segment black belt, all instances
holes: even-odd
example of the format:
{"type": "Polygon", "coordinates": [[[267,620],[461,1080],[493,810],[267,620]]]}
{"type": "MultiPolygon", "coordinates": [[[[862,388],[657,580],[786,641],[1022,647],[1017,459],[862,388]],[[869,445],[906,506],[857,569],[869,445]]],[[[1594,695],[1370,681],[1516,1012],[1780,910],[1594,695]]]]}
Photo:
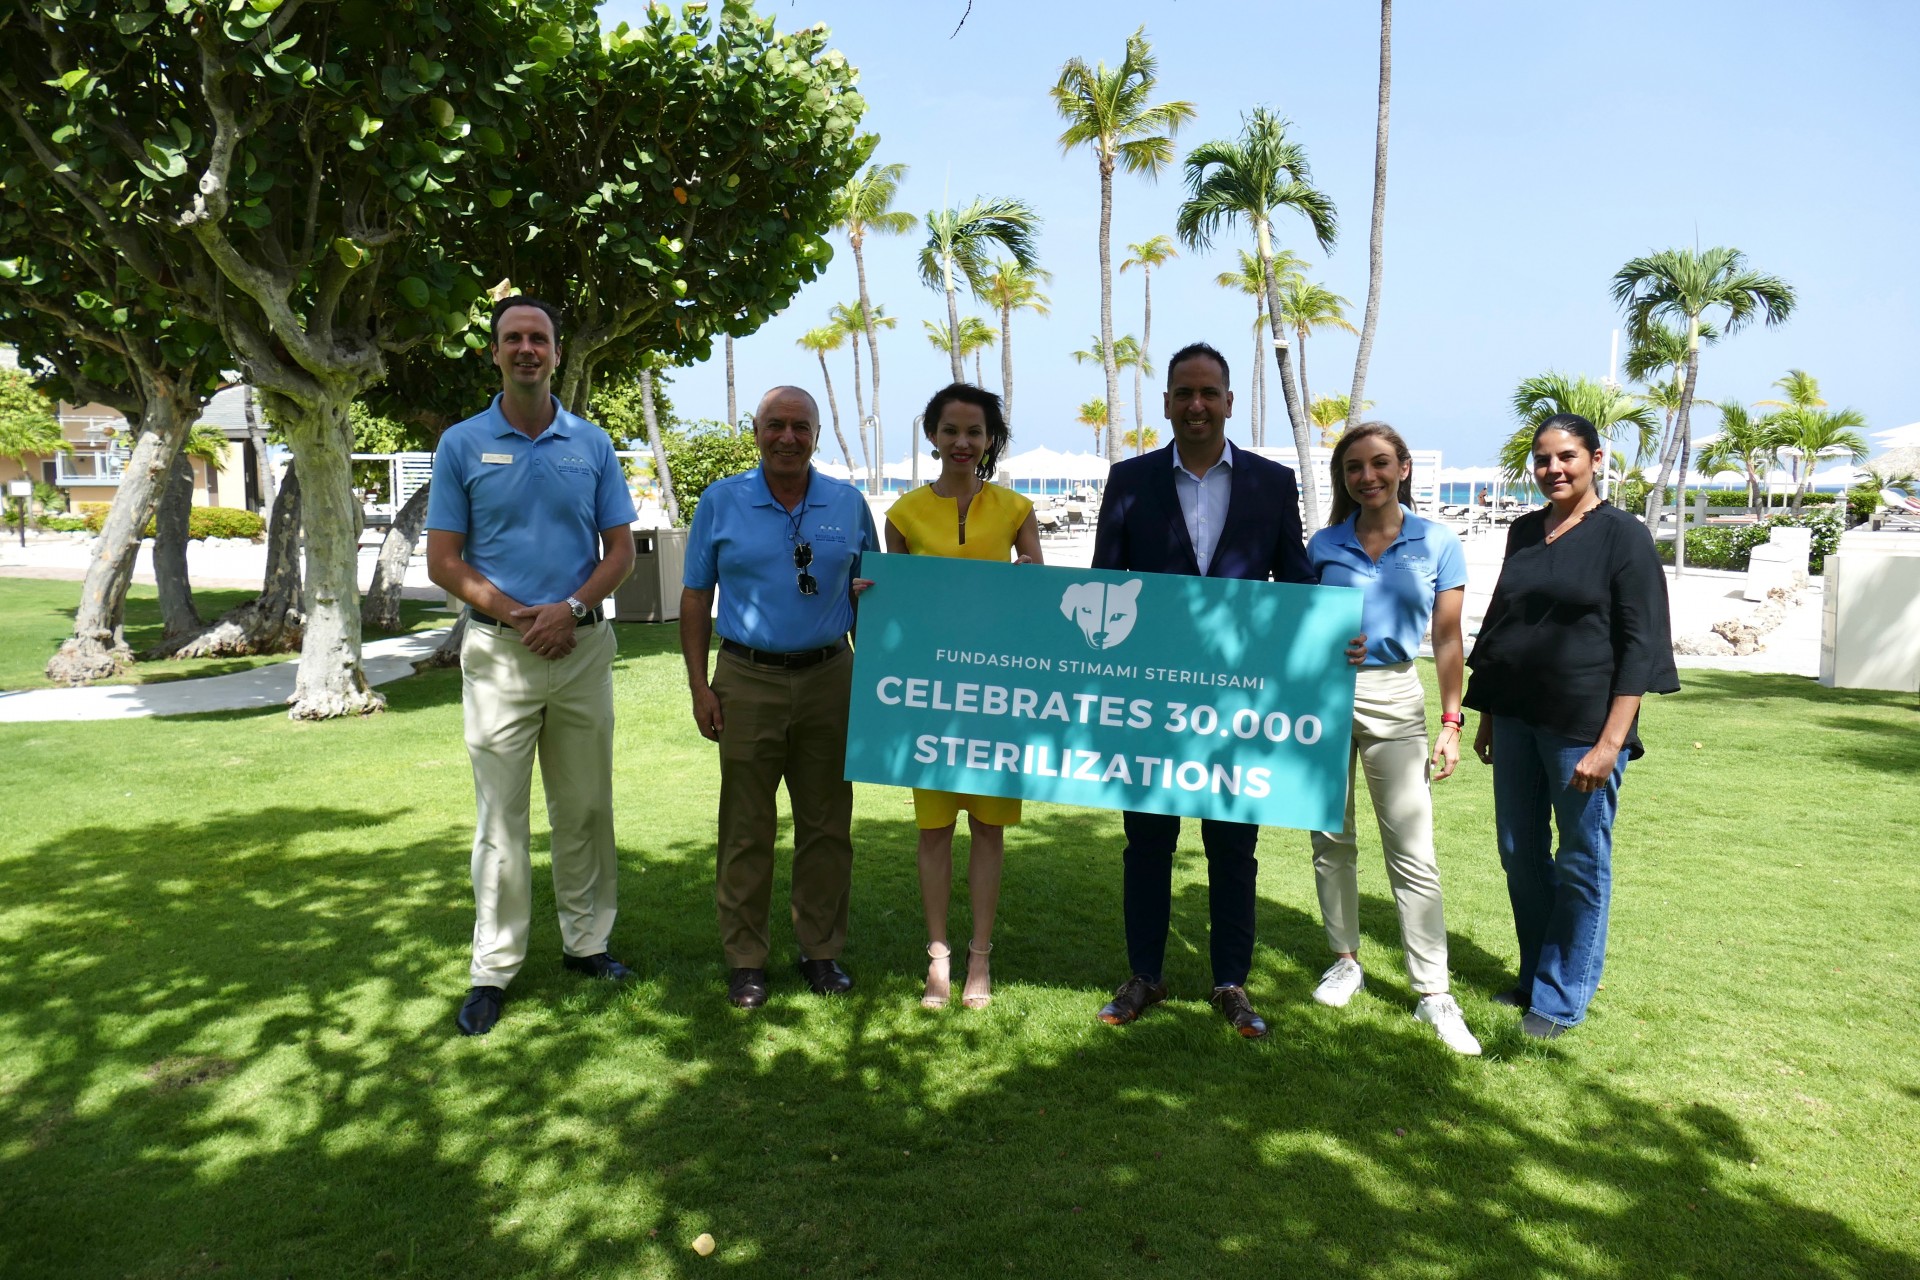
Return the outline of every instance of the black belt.
{"type": "Polygon", "coordinates": [[[814,666],[837,655],[848,646],[844,638],[825,647],[797,652],[777,652],[761,651],[722,637],[721,644],[722,650],[756,665],[793,670],[814,666]]]}
{"type": "MultiPolygon", "coordinates": [[[[502,621],[469,606],[470,620],[498,628],[515,629],[512,623],[502,621]]],[[[603,620],[601,609],[597,607],[586,615],[575,620],[576,627],[592,626],[603,620]]]]}

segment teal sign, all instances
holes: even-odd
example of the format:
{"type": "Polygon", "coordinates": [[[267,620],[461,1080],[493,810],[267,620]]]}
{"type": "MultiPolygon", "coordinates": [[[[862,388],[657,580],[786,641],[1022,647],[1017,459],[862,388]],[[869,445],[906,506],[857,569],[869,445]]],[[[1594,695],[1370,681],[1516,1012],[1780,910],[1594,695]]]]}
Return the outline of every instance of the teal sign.
{"type": "Polygon", "coordinates": [[[869,553],[861,569],[874,583],[860,601],[846,776],[851,780],[1309,829],[1339,829],[1343,821],[1355,676],[1342,651],[1361,626],[1361,592],[1355,589],[869,553]]]}

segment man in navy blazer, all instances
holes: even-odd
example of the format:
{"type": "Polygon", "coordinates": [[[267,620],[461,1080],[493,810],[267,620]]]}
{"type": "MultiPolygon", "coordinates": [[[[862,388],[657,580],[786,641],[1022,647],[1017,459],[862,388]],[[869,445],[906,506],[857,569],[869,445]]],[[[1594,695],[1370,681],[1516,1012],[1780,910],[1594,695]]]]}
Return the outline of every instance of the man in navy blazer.
{"type": "MultiPolygon", "coordinates": [[[[1105,488],[1092,559],[1093,568],[1304,583],[1317,581],[1304,549],[1295,478],[1290,468],[1230,445],[1224,428],[1233,406],[1227,360],[1211,346],[1193,343],[1177,352],[1168,364],[1164,409],[1175,440],[1168,447],[1114,464],[1105,488]]],[[[1131,976],[1098,1015],[1109,1024],[1124,1025],[1167,996],[1162,966],[1170,924],[1173,855],[1181,829],[1179,817],[1129,811],[1125,813],[1124,915],[1131,976]]],[[[1205,820],[1201,826],[1209,873],[1212,1002],[1243,1037],[1259,1038],[1268,1030],[1245,994],[1255,940],[1256,824],[1205,820]]]]}

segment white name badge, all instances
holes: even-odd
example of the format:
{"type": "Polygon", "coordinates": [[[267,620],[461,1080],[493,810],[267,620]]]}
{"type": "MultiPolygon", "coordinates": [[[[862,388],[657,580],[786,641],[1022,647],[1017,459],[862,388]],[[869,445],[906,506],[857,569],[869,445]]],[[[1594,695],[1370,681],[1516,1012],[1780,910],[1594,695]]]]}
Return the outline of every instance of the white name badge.
{"type": "Polygon", "coordinates": [[[514,460],[514,455],[505,453],[482,453],[481,458],[482,464],[511,464],[514,460]]]}

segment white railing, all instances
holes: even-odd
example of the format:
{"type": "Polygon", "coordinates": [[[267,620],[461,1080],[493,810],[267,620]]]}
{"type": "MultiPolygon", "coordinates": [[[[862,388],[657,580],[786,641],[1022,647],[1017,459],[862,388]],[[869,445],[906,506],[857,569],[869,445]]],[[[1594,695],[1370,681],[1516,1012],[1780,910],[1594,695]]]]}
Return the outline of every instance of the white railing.
{"type": "Polygon", "coordinates": [[[56,485],[117,485],[121,482],[127,460],[125,456],[115,452],[87,450],[56,454],[56,485]]]}

